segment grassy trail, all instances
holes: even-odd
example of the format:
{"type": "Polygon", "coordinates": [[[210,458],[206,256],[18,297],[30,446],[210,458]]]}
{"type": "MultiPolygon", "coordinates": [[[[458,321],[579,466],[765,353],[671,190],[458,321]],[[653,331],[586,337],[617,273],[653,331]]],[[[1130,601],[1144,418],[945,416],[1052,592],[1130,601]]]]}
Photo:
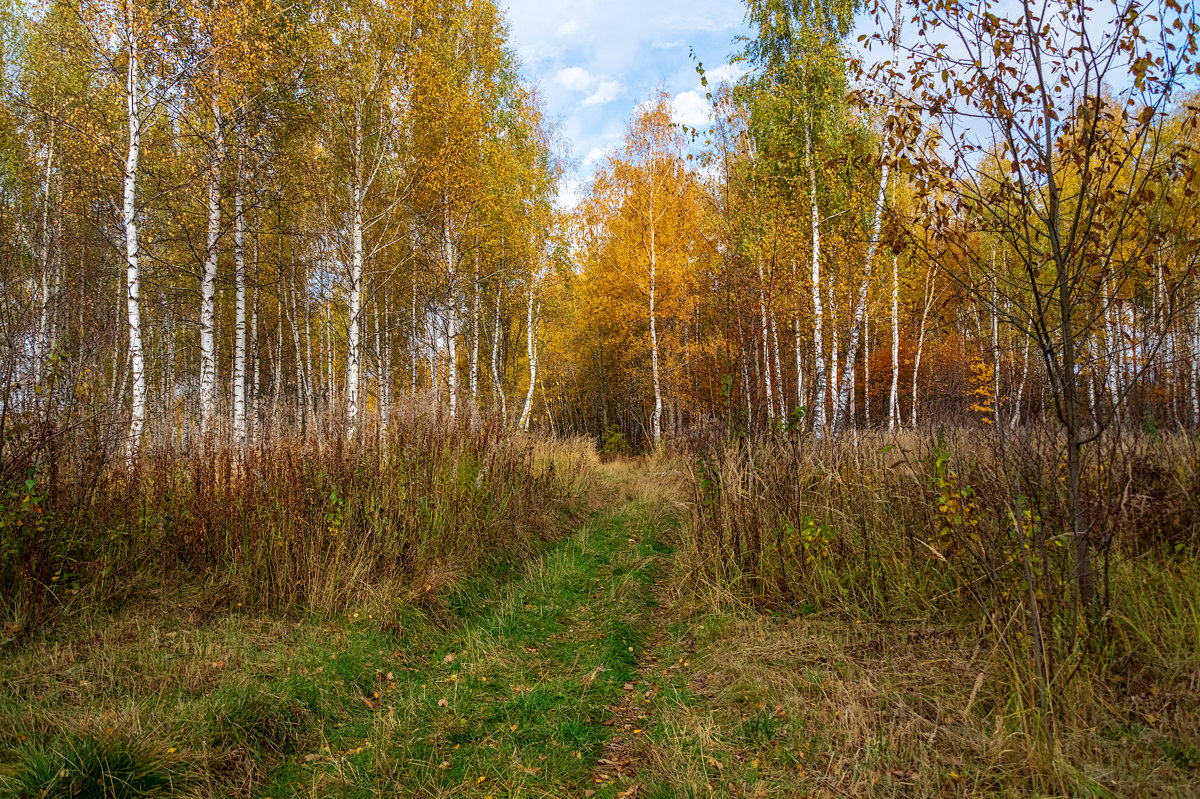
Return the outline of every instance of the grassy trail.
{"type": "Polygon", "coordinates": [[[674,522],[642,469],[618,464],[601,469],[602,509],[532,559],[516,557],[472,578],[452,580],[450,593],[431,590],[377,598],[338,617],[292,617],[217,609],[199,596],[154,594],[112,615],[31,646],[0,663],[0,796],[193,796],[318,797],[433,796],[629,796],[638,793],[629,755],[655,688],[646,688],[643,670],[656,656],[647,649],[663,635],[655,589],[669,552],[664,533],[674,522]]]}
{"type": "Polygon", "coordinates": [[[1123,772],[1121,791],[1063,760],[1031,765],[1015,746],[1020,714],[979,689],[993,665],[971,630],[921,623],[901,626],[830,616],[764,616],[723,594],[675,590],[685,568],[670,548],[681,515],[679,477],[647,465],[614,464],[600,468],[602,509],[532,557],[518,557],[470,578],[447,579],[449,593],[425,586],[404,596],[385,595],[336,617],[262,615],[214,610],[198,598],[161,595],[0,660],[0,797],[346,797],[581,797],[610,798],[838,796],[1195,796],[1196,749],[1141,727],[1129,733],[1134,744],[1103,738],[1123,772]]]}
{"type": "MultiPolygon", "coordinates": [[[[353,634],[338,659],[355,661],[343,686],[361,695],[343,702],[349,719],[324,728],[317,749],[282,761],[256,796],[373,796],[380,795],[457,796],[609,796],[637,794],[627,760],[616,765],[623,742],[642,733],[629,698],[643,696],[642,662],[651,656],[645,649],[655,636],[655,585],[667,549],[662,542],[659,509],[634,500],[594,515],[571,536],[528,563],[508,580],[463,587],[449,601],[458,623],[447,630],[399,631],[393,651],[373,649],[373,633],[353,634]]],[[[313,680],[311,670],[292,680],[313,680]]]]}

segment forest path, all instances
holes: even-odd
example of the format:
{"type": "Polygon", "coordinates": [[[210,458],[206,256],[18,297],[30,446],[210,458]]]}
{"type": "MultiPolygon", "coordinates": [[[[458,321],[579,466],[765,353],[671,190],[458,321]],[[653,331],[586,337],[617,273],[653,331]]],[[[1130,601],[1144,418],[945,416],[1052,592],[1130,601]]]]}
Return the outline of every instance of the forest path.
{"type": "Polygon", "coordinates": [[[652,726],[661,660],[672,656],[664,647],[667,620],[659,598],[674,515],[645,467],[621,464],[602,469],[604,506],[564,540],[505,576],[466,581],[448,601],[454,620],[437,628],[406,617],[389,656],[376,633],[354,624],[337,672],[354,676],[331,688],[345,711],[342,719],[325,721],[316,750],[282,760],[257,795],[280,796],[637,796],[641,736],[652,726]]]}

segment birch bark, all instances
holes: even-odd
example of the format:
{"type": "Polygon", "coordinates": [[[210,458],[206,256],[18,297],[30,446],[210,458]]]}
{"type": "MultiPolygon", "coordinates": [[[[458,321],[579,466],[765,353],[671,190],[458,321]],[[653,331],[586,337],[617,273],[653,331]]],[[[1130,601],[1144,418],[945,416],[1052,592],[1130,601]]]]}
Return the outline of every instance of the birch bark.
{"type": "Polygon", "coordinates": [[[243,180],[240,157],[234,185],[235,216],[234,241],[235,263],[235,337],[233,402],[234,432],[235,445],[239,448],[244,448],[246,441],[246,279],[243,180]]]}
{"type": "Polygon", "coordinates": [[[506,393],[504,389],[500,366],[501,313],[502,290],[497,289],[495,306],[491,361],[494,402],[498,401],[502,418],[507,423],[506,393]]]}
{"type": "Polygon", "coordinates": [[[529,385],[519,424],[520,429],[528,431],[529,427],[536,383],[537,367],[537,355],[535,321],[535,278],[531,273],[529,281],[527,309],[527,349],[530,371],[529,385]]]}
{"type": "Polygon", "coordinates": [[[225,150],[223,116],[218,100],[214,95],[212,106],[214,139],[207,179],[207,203],[208,225],[205,258],[201,277],[200,338],[201,363],[199,393],[200,401],[200,430],[202,438],[207,439],[212,435],[216,412],[215,295],[218,263],[221,215],[220,210],[220,182],[225,150]]]}
{"type": "Polygon", "coordinates": [[[140,149],[141,129],[139,58],[138,42],[134,33],[133,10],[126,8],[126,30],[129,37],[126,73],[126,104],[128,131],[128,146],[123,177],[123,196],[122,219],[125,236],[126,254],[125,296],[129,343],[128,347],[132,381],[131,390],[131,419],[125,447],[126,461],[133,465],[139,457],[146,410],[146,381],[140,317],[140,291],[138,225],[136,213],[136,187],[140,149]]]}
{"type": "Polygon", "coordinates": [[[892,356],[892,375],[889,402],[889,418],[888,422],[889,430],[895,430],[900,416],[898,387],[899,383],[899,351],[900,347],[899,326],[899,296],[898,257],[893,257],[891,306],[892,356]]]}
{"type": "Polygon", "coordinates": [[[815,395],[812,412],[813,433],[818,439],[823,436],[826,424],[825,404],[828,384],[823,339],[824,316],[822,302],[820,267],[820,221],[817,197],[816,174],[812,151],[811,122],[805,127],[805,156],[810,182],[811,228],[812,243],[811,264],[814,337],[815,395]]]}

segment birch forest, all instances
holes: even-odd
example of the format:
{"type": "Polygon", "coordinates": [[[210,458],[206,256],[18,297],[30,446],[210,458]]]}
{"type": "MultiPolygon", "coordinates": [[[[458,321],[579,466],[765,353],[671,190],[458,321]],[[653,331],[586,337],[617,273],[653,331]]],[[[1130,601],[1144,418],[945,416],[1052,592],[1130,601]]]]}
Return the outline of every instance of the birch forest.
{"type": "Polygon", "coordinates": [[[1200,276],[1198,10],[1175,0],[749,0],[720,76],[692,52],[708,122],[684,125],[666,87],[638,99],[618,144],[582,161],[517,48],[506,8],[489,0],[10,0],[0,4],[0,764],[0,795],[21,797],[246,796],[1190,796],[1200,778],[1200,276]]]}

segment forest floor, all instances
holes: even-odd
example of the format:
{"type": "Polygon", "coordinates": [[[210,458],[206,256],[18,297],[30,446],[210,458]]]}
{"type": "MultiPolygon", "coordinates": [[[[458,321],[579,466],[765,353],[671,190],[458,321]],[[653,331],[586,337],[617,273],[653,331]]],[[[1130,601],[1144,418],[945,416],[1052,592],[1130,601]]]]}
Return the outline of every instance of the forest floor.
{"type": "MultiPolygon", "coordinates": [[[[283,797],[464,796],[475,797],[885,796],[1023,793],[1017,765],[1002,751],[964,763],[966,727],[982,674],[978,644],[953,631],[885,628],[845,620],[777,619],[681,599],[673,580],[681,565],[671,563],[673,532],[683,516],[678,476],[621,462],[601,467],[603,507],[560,542],[499,572],[463,581],[445,596],[386,597],[338,618],[285,618],[209,611],[174,597],[121,612],[87,634],[30,647],[0,663],[0,744],[23,758],[8,774],[61,769],[63,754],[82,771],[99,739],[112,772],[127,761],[129,787],[155,769],[172,783],[165,793],[283,797]]],[[[1165,773],[1142,775],[1174,795],[1188,795],[1188,778],[1200,765],[1197,749],[1180,745],[1165,773]]],[[[1141,795],[1148,782],[1120,787],[1077,774],[1068,781],[1088,794],[1141,795]]],[[[77,774],[62,773],[58,785],[65,796],[77,774]]]]}

